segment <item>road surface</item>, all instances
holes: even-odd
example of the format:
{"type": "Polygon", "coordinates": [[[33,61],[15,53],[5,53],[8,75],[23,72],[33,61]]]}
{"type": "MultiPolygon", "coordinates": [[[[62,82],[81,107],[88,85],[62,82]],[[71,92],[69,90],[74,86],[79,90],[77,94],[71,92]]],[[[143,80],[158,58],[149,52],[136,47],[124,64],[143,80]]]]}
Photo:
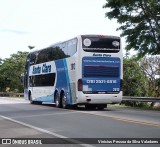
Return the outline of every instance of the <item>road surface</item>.
{"type": "MultiPolygon", "coordinates": [[[[124,146],[142,146],[146,147],[155,146],[159,146],[156,141],[156,138],[160,138],[160,111],[155,111],[143,110],[127,108],[118,108],[110,107],[102,111],[86,110],[82,107],[78,109],[74,110],[62,109],[56,108],[52,105],[47,104],[39,105],[32,105],[28,102],[22,99],[15,99],[0,97],[0,133],[0,138],[47,138],[46,143],[48,138],[68,138],[64,141],[65,143],[68,141],[73,143],[65,144],[63,146],[117,146],[115,147],[124,146]],[[123,144],[119,143],[110,145],[109,143],[115,143],[116,139],[120,139],[120,141],[132,141],[132,144],[123,144]],[[144,141],[148,141],[148,144],[139,144],[144,141]],[[151,141],[156,144],[150,144],[151,141]],[[73,144],[78,142],[80,144],[73,144]],[[88,145],[86,142],[89,141],[88,145]]],[[[50,146],[61,146],[63,145],[58,143],[50,146]]],[[[56,141],[50,139],[51,142],[56,141]]]]}

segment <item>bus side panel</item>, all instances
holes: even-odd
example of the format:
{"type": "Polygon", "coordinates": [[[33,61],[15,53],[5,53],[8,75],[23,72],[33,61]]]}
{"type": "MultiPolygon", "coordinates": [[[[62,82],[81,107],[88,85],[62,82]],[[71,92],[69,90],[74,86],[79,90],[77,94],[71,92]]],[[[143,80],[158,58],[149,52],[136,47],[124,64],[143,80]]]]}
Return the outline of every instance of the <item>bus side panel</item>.
{"type": "Polygon", "coordinates": [[[43,102],[47,102],[52,103],[53,101],[53,86],[47,86],[45,87],[33,87],[32,89],[33,101],[43,102]]]}
{"type": "Polygon", "coordinates": [[[76,90],[77,92],[76,85],[77,85],[76,82],[76,73],[77,69],[76,60],[76,54],[70,58],[67,58],[66,61],[67,65],[66,66],[68,65],[68,76],[70,87],[70,91],[72,102],[72,104],[76,104],[76,90]]]}
{"type": "Polygon", "coordinates": [[[53,98],[55,86],[56,76],[55,76],[51,75],[52,74],[54,74],[56,75],[56,69],[55,62],[53,61],[49,62],[43,63],[35,65],[34,65],[30,67],[29,78],[29,86],[31,87],[28,87],[28,91],[30,91],[32,96],[32,100],[34,101],[49,102],[53,102],[53,98]],[[35,73],[33,72],[34,70],[32,69],[39,67],[41,68],[39,69],[41,69],[39,73],[35,73]],[[49,71],[45,71],[45,70],[47,66],[51,67],[51,70],[49,71]],[[51,77],[45,78],[46,81],[42,80],[45,77],[47,77],[47,75],[49,75],[50,73],[51,77]],[[51,83],[54,85],[46,85],[51,81],[55,81],[51,83]],[[39,77],[35,78],[35,76],[44,76],[44,77],[39,77]],[[41,86],[44,84],[43,81],[44,83],[45,81],[45,86],[41,86]]]}
{"type": "Polygon", "coordinates": [[[56,88],[60,94],[61,91],[64,91],[65,93],[66,99],[67,97],[67,104],[72,104],[71,92],[70,87],[69,77],[68,72],[68,68],[67,64],[66,59],[63,59],[55,61],[57,73],[56,88]]]}

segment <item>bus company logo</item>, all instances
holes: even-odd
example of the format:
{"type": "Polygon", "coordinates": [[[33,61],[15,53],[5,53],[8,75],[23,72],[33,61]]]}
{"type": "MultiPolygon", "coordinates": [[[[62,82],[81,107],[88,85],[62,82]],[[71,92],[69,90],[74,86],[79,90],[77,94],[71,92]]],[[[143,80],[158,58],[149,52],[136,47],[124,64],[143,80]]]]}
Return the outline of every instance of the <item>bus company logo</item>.
{"type": "Polygon", "coordinates": [[[46,73],[50,73],[51,71],[51,65],[44,64],[41,66],[37,65],[39,66],[33,66],[33,69],[32,74],[37,74],[46,73]]]}
{"type": "Polygon", "coordinates": [[[41,67],[39,66],[35,67],[37,66],[33,66],[33,69],[32,74],[40,74],[41,72],[41,67]]]}
{"type": "Polygon", "coordinates": [[[114,47],[117,47],[121,44],[117,41],[113,41],[112,44],[114,47]]]}
{"type": "Polygon", "coordinates": [[[94,53],[93,56],[96,57],[111,57],[111,55],[109,54],[98,54],[94,53]]]}

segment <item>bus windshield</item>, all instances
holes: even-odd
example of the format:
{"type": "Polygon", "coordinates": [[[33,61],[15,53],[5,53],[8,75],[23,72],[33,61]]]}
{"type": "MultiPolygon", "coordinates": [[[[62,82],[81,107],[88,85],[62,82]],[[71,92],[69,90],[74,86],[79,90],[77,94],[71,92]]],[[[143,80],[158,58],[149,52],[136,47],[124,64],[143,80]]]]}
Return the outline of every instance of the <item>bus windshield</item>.
{"type": "Polygon", "coordinates": [[[100,36],[82,36],[82,47],[84,51],[89,52],[93,52],[108,53],[118,53],[120,50],[120,38],[116,37],[100,36]]]}

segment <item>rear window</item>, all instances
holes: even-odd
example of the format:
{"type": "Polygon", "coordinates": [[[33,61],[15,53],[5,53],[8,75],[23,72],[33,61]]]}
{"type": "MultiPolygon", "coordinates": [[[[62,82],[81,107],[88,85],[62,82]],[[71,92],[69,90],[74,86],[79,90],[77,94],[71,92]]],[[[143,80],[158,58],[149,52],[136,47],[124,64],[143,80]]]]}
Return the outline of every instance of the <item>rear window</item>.
{"type": "Polygon", "coordinates": [[[120,51],[120,38],[116,37],[100,36],[82,36],[82,46],[84,51],[89,52],[93,52],[108,53],[116,53],[120,51]]]}

